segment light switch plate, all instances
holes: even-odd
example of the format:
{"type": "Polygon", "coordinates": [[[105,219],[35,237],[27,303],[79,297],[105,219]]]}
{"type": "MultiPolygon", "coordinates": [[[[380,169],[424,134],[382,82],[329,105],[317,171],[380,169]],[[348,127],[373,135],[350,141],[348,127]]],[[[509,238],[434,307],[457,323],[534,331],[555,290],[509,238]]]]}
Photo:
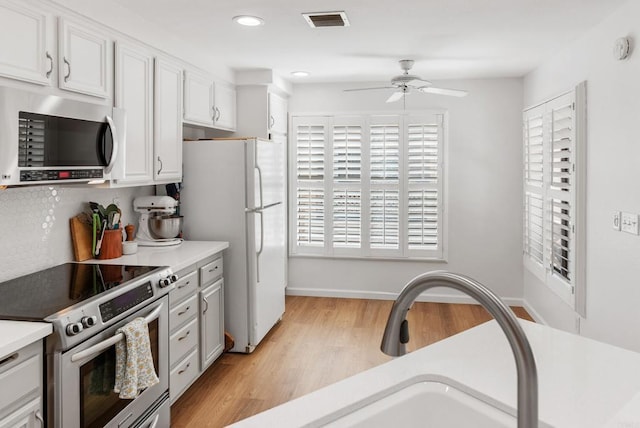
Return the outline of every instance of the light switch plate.
{"type": "Polygon", "coordinates": [[[614,230],[619,231],[621,230],[621,212],[619,211],[613,213],[612,226],[614,230]]]}
{"type": "Polygon", "coordinates": [[[639,233],[638,216],[637,214],[625,213],[623,212],[621,216],[621,230],[628,233],[636,235],[640,234],[639,233]]]}

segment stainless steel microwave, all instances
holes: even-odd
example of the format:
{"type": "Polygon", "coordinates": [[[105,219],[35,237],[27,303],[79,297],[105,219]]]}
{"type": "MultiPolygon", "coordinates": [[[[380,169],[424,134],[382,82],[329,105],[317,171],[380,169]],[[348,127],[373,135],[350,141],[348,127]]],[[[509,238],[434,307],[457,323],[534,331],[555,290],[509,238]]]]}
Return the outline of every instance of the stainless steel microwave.
{"type": "Polygon", "coordinates": [[[0,87],[0,186],[71,182],[86,182],[108,180],[118,156],[119,148],[123,144],[126,123],[124,110],[103,105],[88,103],[51,95],[45,95],[7,87],[0,87]]]}

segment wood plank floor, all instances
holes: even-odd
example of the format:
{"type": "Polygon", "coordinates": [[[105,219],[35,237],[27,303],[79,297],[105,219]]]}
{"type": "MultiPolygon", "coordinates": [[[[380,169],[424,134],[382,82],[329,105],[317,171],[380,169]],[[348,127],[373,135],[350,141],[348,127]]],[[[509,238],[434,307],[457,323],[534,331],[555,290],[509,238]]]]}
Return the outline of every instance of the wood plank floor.
{"type": "MultiPolygon", "coordinates": [[[[381,337],[392,305],[392,301],[286,296],[286,312],[281,323],[274,328],[251,355],[224,353],[171,408],[172,427],[222,427],[278,405],[385,362],[391,359],[379,350],[381,337]]],[[[411,338],[408,348],[414,350],[468,329],[492,318],[481,306],[473,305],[424,303],[416,302],[409,314],[411,338]]],[[[523,308],[512,308],[519,317],[532,320],[523,308]]]]}

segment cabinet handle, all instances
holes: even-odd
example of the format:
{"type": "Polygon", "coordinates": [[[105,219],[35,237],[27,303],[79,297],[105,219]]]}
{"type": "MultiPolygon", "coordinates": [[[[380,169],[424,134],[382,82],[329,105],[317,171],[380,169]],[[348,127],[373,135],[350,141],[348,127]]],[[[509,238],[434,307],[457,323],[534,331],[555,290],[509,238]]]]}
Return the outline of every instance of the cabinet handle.
{"type": "Polygon", "coordinates": [[[206,297],[202,297],[203,300],[205,304],[206,305],[204,311],[203,309],[203,314],[205,314],[207,312],[209,304],[208,305],[208,301],[206,297]]]}
{"type": "Polygon", "coordinates": [[[0,367],[10,362],[15,360],[19,357],[19,353],[15,353],[1,360],[0,361],[0,367]]]}
{"type": "Polygon", "coordinates": [[[216,120],[216,107],[214,106],[212,106],[212,121],[215,122],[216,120]]]}
{"type": "Polygon", "coordinates": [[[41,411],[38,409],[35,413],[34,415],[36,419],[37,419],[40,424],[40,426],[44,428],[45,425],[44,420],[42,416],[41,411]]]}
{"type": "Polygon", "coordinates": [[[190,306],[187,306],[184,311],[179,312],[178,315],[179,316],[181,316],[188,312],[190,310],[190,306]]]}
{"type": "Polygon", "coordinates": [[[178,372],[179,375],[185,372],[190,367],[190,363],[188,363],[185,367],[185,368],[179,371],[178,372]]]}
{"type": "Polygon", "coordinates": [[[64,76],[64,81],[67,82],[71,75],[71,67],[70,62],[65,58],[67,57],[63,57],[63,62],[67,65],[68,69],[68,73],[64,76]]]}
{"type": "Polygon", "coordinates": [[[179,289],[183,288],[189,285],[190,283],[190,281],[185,282],[187,283],[182,284],[177,287],[179,289]]]}
{"type": "Polygon", "coordinates": [[[188,337],[190,333],[190,329],[189,331],[187,331],[185,335],[181,337],[178,338],[178,341],[181,341],[188,337]]]}
{"type": "Polygon", "coordinates": [[[49,78],[53,70],[54,64],[53,58],[52,57],[48,51],[46,53],[46,57],[50,62],[50,67],[48,71],[46,73],[46,78],[49,78]]]}
{"type": "Polygon", "coordinates": [[[269,122],[269,127],[271,130],[275,124],[275,120],[274,116],[270,115],[269,122]]]}
{"type": "Polygon", "coordinates": [[[211,273],[218,269],[218,266],[215,266],[215,267],[209,270],[208,273],[211,273]]]}
{"type": "Polygon", "coordinates": [[[216,122],[219,121],[220,117],[221,114],[219,109],[216,107],[215,106],[216,115],[215,120],[216,122]]]}
{"type": "Polygon", "coordinates": [[[163,164],[161,160],[160,156],[158,156],[157,159],[160,164],[158,171],[157,170],[157,174],[158,176],[161,172],[163,168],[163,164]]]}

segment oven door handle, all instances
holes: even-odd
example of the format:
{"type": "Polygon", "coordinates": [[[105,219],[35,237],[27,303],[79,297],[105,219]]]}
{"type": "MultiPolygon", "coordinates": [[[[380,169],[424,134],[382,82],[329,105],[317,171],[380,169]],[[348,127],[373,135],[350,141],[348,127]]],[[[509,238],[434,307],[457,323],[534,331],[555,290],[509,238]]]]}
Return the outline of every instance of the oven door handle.
{"type": "MultiPolygon", "coordinates": [[[[76,362],[78,361],[94,355],[114,345],[125,338],[124,333],[118,333],[113,336],[90,347],[82,351],[76,353],[71,356],[71,362],[76,362]]],[[[148,324],[158,317],[164,305],[160,305],[144,318],[146,323],[148,324]]]]}

